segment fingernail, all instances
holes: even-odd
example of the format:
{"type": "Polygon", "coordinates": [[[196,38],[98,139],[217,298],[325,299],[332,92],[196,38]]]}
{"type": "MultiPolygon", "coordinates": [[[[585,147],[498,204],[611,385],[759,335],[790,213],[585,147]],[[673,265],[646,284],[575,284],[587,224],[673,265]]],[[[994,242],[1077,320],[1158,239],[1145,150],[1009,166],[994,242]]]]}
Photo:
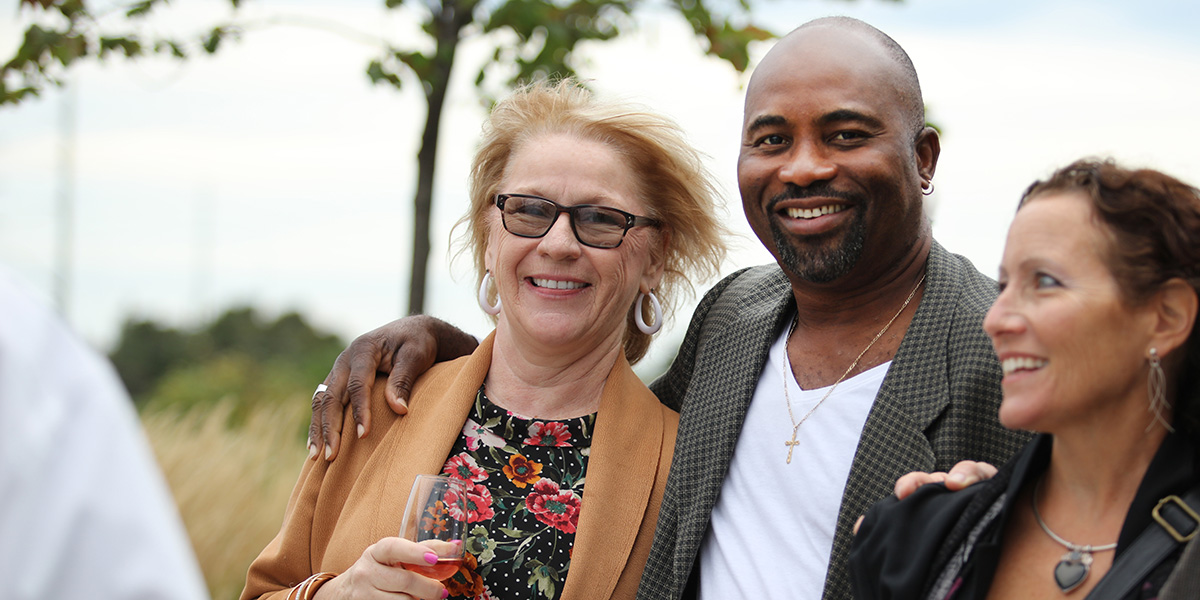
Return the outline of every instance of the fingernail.
{"type": "Polygon", "coordinates": [[[327,461],[329,460],[332,454],[332,447],[330,446],[325,446],[324,456],[327,461]]]}
{"type": "Polygon", "coordinates": [[[310,441],[308,444],[308,459],[311,460],[316,457],[318,451],[316,445],[310,441]]]}
{"type": "Polygon", "coordinates": [[[397,401],[397,402],[406,409],[408,408],[407,400],[405,398],[399,397],[398,396],[397,401]]]}
{"type": "Polygon", "coordinates": [[[424,560],[431,565],[437,564],[438,560],[438,555],[433,552],[426,552],[423,556],[424,560]]]}
{"type": "Polygon", "coordinates": [[[365,433],[365,429],[363,425],[358,423],[357,428],[357,435],[360,439],[364,437],[365,433]]]}
{"type": "Polygon", "coordinates": [[[445,587],[442,592],[442,597],[443,599],[448,598],[449,594],[448,590],[445,587]]]}
{"type": "Polygon", "coordinates": [[[957,483],[965,483],[967,478],[963,474],[957,473],[953,473],[948,476],[948,480],[957,483]]]}

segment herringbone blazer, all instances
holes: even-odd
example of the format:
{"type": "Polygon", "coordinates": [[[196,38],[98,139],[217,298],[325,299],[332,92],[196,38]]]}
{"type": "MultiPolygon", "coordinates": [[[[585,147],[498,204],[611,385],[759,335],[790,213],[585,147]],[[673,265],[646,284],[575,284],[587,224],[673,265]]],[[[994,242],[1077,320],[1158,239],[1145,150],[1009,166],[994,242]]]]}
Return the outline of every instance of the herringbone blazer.
{"type": "MultiPolygon", "coordinates": [[[[945,470],[964,458],[1004,464],[1029,437],[1003,428],[997,421],[1001,373],[997,359],[982,328],[983,317],[997,294],[995,282],[978,272],[966,258],[951,254],[934,241],[928,261],[926,285],[922,300],[897,352],[866,421],[843,496],[824,592],[827,600],[843,600],[850,597],[847,561],[853,522],[875,502],[889,495],[897,477],[914,470],[945,470]]],[[[671,370],[650,386],[664,403],[681,411],[681,418],[673,463],[650,556],[638,591],[639,600],[680,599],[693,573],[699,549],[771,344],[794,313],[795,306],[789,282],[778,265],[765,265],[736,272],[714,286],[699,305],[671,370]]],[[[776,476],[787,476],[782,461],[776,476]]],[[[788,509],[805,510],[802,502],[788,509]]]]}

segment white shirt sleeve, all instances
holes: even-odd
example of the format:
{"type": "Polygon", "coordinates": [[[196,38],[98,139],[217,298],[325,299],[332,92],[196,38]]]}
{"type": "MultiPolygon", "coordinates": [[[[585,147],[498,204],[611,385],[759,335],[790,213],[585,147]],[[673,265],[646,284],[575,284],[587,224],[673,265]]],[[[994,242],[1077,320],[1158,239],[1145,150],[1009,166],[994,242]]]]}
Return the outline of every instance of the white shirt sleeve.
{"type": "Polygon", "coordinates": [[[120,599],[207,599],[206,587],[180,518],[128,397],[110,364],[78,340],[51,311],[36,301],[6,270],[0,270],[0,584],[3,597],[17,600],[63,598],[120,599]]]}

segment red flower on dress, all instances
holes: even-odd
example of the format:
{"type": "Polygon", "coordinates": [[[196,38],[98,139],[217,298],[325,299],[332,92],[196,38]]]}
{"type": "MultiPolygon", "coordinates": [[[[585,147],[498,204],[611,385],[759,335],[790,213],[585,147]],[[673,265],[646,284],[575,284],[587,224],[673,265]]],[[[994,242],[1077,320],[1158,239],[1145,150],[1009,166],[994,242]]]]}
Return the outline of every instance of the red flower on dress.
{"type": "Polygon", "coordinates": [[[446,496],[449,512],[455,519],[464,520],[468,523],[473,523],[491,519],[495,514],[492,506],[493,498],[487,487],[480,484],[468,484],[463,503],[466,507],[466,515],[462,514],[458,507],[458,492],[454,490],[448,491],[446,496]]]}
{"type": "Polygon", "coordinates": [[[529,425],[528,430],[529,437],[522,442],[527,445],[554,447],[570,447],[571,435],[565,423],[544,423],[535,421],[529,425]]]}
{"type": "Polygon", "coordinates": [[[544,478],[533,485],[533,491],[526,497],[526,507],[541,522],[566,533],[574,533],[576,530],[581,501],[571,489],[563,490],[554,482],[544,478]]]}
{"type": "Polygon", "coordinates": [[[479,466],[474,457],[464,452],[449,459],[444,465],[443,472],[452,477],[466,481],[479,482],[486,480],[488,476],[485,470],[479,466]]]}
{"type": "Polygon", "coordinates": [[[536,483],[541,479],[540,475],[543,465],[539,463],[529,460],[521,454],[513,454],[509,460],[509,464],[502,468],[502,472],[511,480],[513,484],[520,488],[525,488],[527,485],[536,483]]]}

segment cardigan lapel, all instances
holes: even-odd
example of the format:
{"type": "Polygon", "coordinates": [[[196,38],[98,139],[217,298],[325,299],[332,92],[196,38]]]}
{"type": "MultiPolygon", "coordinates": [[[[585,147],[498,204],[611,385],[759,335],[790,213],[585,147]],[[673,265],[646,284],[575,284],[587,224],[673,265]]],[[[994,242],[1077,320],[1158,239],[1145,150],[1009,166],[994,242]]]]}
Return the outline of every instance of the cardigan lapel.
{"type": "Polygon", "coordinates": [[[562,600],[610,598],[626,565],[643,522],[657,473],[662,447],[664,420],[661,406],[632,370],[622,353],[610,373],[603,390],[587,467],[584,501],[581,509],[571,562],[571,568],[563,590],[562,600]]]}
{"type": "MultiPolygon", "coordinates": [[[[492,335],[488,336],[473,354],[430,371],[430,375],[420,381],[412,396],[408,414],[400,419],[400,423],[389,431],[388,446],[375,455],[385,461],[386,476],[383,484],[387,492],[378,496],[397,505],[379,506],[375,514],[380,522],[377,527],[387,535],[396,535],[400,528],[403,514],[403,503],[407,499],[415,477],[420,474],[440,474],[473,406],[476,394],[490,367],[492,352],[492,335]],[[422,388],[432,390],[423,394],[422,388]],[[464,364],[456,369],[458,361],[464,364]]],[[[382,402],[383,398],[373,398],[372,402],[382,402]]]]}

